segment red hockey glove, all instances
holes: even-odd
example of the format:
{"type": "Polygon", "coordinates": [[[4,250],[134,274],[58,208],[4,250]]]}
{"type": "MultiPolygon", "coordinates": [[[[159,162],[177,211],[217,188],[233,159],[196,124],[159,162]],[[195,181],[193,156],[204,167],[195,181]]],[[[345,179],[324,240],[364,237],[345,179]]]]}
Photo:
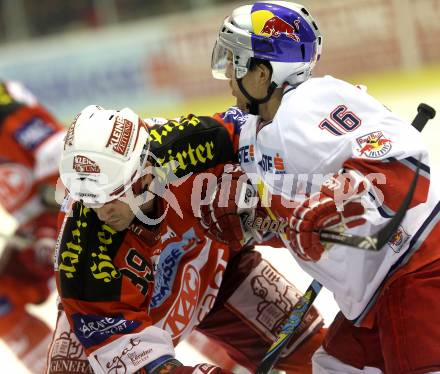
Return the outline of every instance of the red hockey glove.
{"type": "Polygon", "coordinates": [[[259,242],[258,233],[245,228],[242,222],[243,218],[254,217],[256,208],[258,201],[257,193],[246,175],[239,165],[226,165],[224,173],[222,174],[214,191],[209,192],[211,196],[209,205],[201,205],[201,224],[207,230],[209,235],[215,239],[224,243],[228,244],[231,249],[238,250],[253,237],[259,242]]]}
{"type": "Polygon", "coordinates": [[[17,272],[30,281],[44,281],[50,278],[53,274],[53,258],[57,235],[56,223],[57,219],[57,213],[47,212],[38,216],[34,219],[20,226],[6,246],[10,254],[10,258],[6,267],[12,273],[17,272]]]}
{"type": "Polygon", "coordinates": [[[287,236],[291,243],[292,247],[300,258],[306,261],[318,261],[327,247],[320,240],[320,231],[324,229],[337,232],[341,232],[348,228],[352,228],[364,224],[365,220],[362,216],[365,211],[360,201],[361,196],[365,193],[368,181],[363,177],[357,174],[350,172],[346,172],[342,174],[337,174],[325,181],[321,187],[319,192],[313,194],[302,202],[299,206],[294,209],[292,214],[289,219],[289,226],[287,230],[287,236]]]}

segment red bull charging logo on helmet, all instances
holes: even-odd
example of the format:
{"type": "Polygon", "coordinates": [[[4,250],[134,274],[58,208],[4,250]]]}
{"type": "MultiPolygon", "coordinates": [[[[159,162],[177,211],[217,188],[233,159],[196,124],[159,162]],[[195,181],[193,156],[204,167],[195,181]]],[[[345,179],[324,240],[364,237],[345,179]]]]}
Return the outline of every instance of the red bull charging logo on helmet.
{"type": "Polygon", "coordinates": [[[279,38],[282,34],[296,42],[300,42],[299,31],[300,23],[301,21],[299,17],[294,20],[292,24],[286,21],[280,17],[268,10],[260,10],[252,12],[252,23],[255,34],[267,37],[272,37],[279,38]]]}

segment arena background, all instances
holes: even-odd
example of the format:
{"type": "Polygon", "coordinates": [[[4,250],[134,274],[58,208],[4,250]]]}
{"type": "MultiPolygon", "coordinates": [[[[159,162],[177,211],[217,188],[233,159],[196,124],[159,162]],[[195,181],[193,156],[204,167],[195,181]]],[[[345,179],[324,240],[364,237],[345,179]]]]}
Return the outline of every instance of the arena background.
{"type": "MultiPolygon", "coordinates": [[[[64,1],[62,5],[50,0],[35,2],[31,0],[0,0],[0,78],[20,80],[67,125],[81,108],[89,104],[98,104],[105,107],[120,108],[128,106],[147,116],[173,117],[188,113],[209,114],[223,110],[234,102],[229,96],[227,83],[213,80],[210,74],[210,57],[218,26],[231,9],[246,2],[211,0],[164,0],[156,3],[134,0],[98,0],[64,1]]],[[[440,111],[440,0],[306,0],[302,2],[316,18],[324,37],[323,56],[314,72],[316,76],[328,74],[367,86],[369,92],[401,117],[411,121],[420,102],[425,102],[440,111]]],[[[262,252],[300,288],[305,291],[310,280],[298,267],[286,251],[261,248],[262,252]]],[[[433,169],[440,168],[440,114],[423,131],[423,136],[430,150],[433,169]]],[[[27,373],[0,341],[0,373],[22,374],[27,373]]],[[[325,291],[317,299],[316,304],[329,324],[337,310],[331,295],[325,291]]],[[[54,325],[55,314],[55,293],[46,304],[29,309],[54,325]]],[[[200,362],[201,358],[183,343],[177,349],[178,356],[187,364],[200,362]]],[[[3,212],[0,217],[0,233],[5,236],[13,230],[15,222],[3,212]]]]}

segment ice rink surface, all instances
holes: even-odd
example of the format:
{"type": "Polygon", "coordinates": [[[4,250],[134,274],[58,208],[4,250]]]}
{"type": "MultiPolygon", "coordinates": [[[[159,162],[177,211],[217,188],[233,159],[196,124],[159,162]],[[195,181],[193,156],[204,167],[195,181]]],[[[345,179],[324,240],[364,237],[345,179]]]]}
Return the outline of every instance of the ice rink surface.
{"type": "MultiPolygon", "coordinates": [[[[412,87],[407,86],[402,90],[399,79],[395,78],[384,88],[383,81],[380,90],[371,93],[395,113],[409,121],[415,116],[417,107],[420,102],[425,102],[440,111],[440,89],[433,84],[423,79],[419,80],[419,84],[412,87]]],[[[261,251],[265,257],[301,290],[305,291],[311,281],[310,277],[301,270],[286,250],[262,247],[261,251]]],[[[431,153],[431,166],[440,170],[440,149],[439,145],[440,133],[440,113],[436,118],[429,123],[423,132],[423,136],[431,153]]],[[[30,374],[12,355],[0,341],[0,374],[30,374]]],[[[331,322],[338,310],[332,296],[327,290],[323,290],[314,303],[323,315],[327,325],[331,322]]],[[[54,293],[51,298],[43,305],[30,308],[31,312],[36,314],[53,326],[55,322],[56,315],[55,304],[56,297],[54,293]]],[[[206,361],[184,343],[180,343],[176,350],[178,359],[188,365],[194,364],[206,361]]],[[[13,227],[13,222],[9,217],[2,215],[1,220],[1,233],[8,233],[13,227]]]]}

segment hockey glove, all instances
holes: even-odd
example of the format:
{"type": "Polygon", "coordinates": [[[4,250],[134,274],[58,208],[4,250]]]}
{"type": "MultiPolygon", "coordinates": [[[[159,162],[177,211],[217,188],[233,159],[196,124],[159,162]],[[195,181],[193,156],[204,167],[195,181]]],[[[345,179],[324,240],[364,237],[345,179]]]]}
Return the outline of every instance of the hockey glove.
{"type": "Polygon", "coordinates": [[[351,228],[364,224],[365,220],[362,216],[365,211],[360,199],[365,192],[369,182],[363,177],[353,172],[346,172],[336,175],[325,181],[321,187],[319,192],[313,194],[307,198],[297,207],[293,211],[289,219],[289,225],[287,231],[287,235],[293,249],[302,260],[309,261],[318,261],[327,247],[320,240],[320,230],[326,230],[338,232],[344,232],[347,228],[351,228]]]}
{"type": "Polygon", "coordinates": [[[216,187],[210,193],[209,204],[201,206],[201,224],[215,240],[228,244],[232,250],[238,250],[252,238],[260,242],[260,236],[256,231],[245,228],[242,220],[255,217],[255,211],[258,201],[257,193],[246,175],[239,165],[226,165],[224,173],[222,174],[216,187]]]}

